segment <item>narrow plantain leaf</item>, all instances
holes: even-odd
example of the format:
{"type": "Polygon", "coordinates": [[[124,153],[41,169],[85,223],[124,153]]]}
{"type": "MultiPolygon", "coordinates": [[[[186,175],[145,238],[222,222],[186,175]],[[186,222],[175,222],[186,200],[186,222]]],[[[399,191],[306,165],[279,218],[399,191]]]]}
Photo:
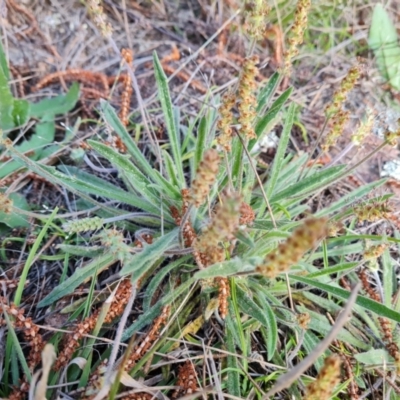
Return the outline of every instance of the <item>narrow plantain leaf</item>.
{"type": "Polygon", "coordinates": [[[108,102],[101,100],[100,103],[102,112],[105,120],[121,139],[127,148],[128,151],[131,156],[133,161],[148,178],[159,185],[164,193],[168,194],[168,196],[176,200],[181,199],[181,195],[179,190],[171,185],[160,173],[151,166],[149,162],[144,156],[120,120],[115,111],[108,102]]]}
{"type": "Polygon", "coordinates": [[[173,157],[176,165],[179,180],[182,185],[184,185],[185,179],[184,178],[180,144],[179,129],[177,125],[176,117],[172,103],[168,86],[168,81],[156,52],[154,52],[153,55],[154,70],[158,91],[158,96],[160,101],[164,116],[173,157]]]}
{"type": "Polygon", "coordinates": [[[252,317],[258,321],[267,328],[268,334],[268,341],[267,346],[268,356],[268,360],[270,360],[274,353],[276,348],[277,340],[277,325],[276,320],[274,314],[272,310],[265,300],[263,302],[263,296],[257,298],[262,302],[263,308],[259,307],[238,285],[236,288],[236,293],[239,307],[244,313],[252,317]]]}
{"type": "Polygon", "coordinates": [[[256,125],[255,130],[258,139],[253,139],[249,143],[248,150],[251,151],[256,143],[261,137],[267,128],[278,115],[287,99],[288,99],[292,91],[292,88],[288,88],[287,90],[278,97],[268,110],[264,116],[259,119],[256,125]]]}
{"type": "Polygon", "coordinates": [[[347,207],[354,203],[358,201],[363,197],[370,193],[373,190],[382,185],[386,183],[387,179],[382,179],[377,181],[366,184],[362,186],[342,197],[336,202],[320,211],[320,212],[316,213],[316,216],[320,217],[328,215],[331,213],[341,210],[345,207],[347,207]]]}
{"type": "MultiPolygon", "coordinates": [[[[357,296],[356,304],[370,311],[375,313],[380,316],[390,319],[399,323],[400,321],[400,313],[393,310],[380,303],[362,296],[357,296]]],[[[329,285],[321,283],[316,280],[294,275],[289,275],[290,279],[294,281],[301,282],[308,285],[315,287],[324,291],[331,294],[336,297],[347,300],[351,294],[351,293],[343,289],[329,285]]]]}
{"type": "Polygon", "coordinates": [[[291,102],[291,104],[286,115],[284,128],[282,133],[272,167],[266,190],[267,197],[270,197],[274,190],[280,173],[287,148],[294,120],[295,108],[295,104],[291,102]]]}
{"type": "Polygon", "coordinates": [[[51,293],[38,303],[38,307],[44,307],[50,305],[59,299],[68,294],[72,293],[74,289],[84,282],[94,277],[95,272],[98,274],[105,269],[117,261],[118,256],[109,252],[97,258],[88,264],[81,268],[76,269],[72,276],[56,287],[51,293]]]}
{"type": "Polygon", "coordinates": [[[279,82],[280,74],[276,71],[269,79],[265,86],[261,89],[259,94],[258,97],[257,114],[260,114],[264,108],[270,100],[272,96],[275,92],[277,88],[279,82]]]}
{"type": "Polygon", "coordinates": [[[192,169],[192,174],[191,179],[194,179],[197,169],[202,159],[204,150],[205,150],[207,134],[210,128],[208,119],[205,115],[200,121],[197,134],[196,142],[196,146],[194,156],[194,165],[192,169]]]}
{"type": "Polygon", "coordinates": [[[41,167],[51,173],[65,184],[75,189],[75,190],[110,199],[117,200],[154,214],[158,213],[159,209],[143,199],[140,198],[134,194],[123,190],[95,176],[82,171],[77,168],[73,167],[59,166],[60,170],[68,172],[68,175],[54,169],[54,168],[42,165],[44,166],[41,167]]]}
{"type": "Polygon", "coordinates": [[[128,157],[119,153],[115,150],[101,143],[92,140],[88,140],[89,145],[97,152],[105,158],[121,172],[123,172],[129,180],[133,188],[137,193],[142,195],[155,206],[160,201],[160,197],[159,193],[156,194],[153,189],[151,189],[149,180],[128,158],[128,157]]]}
{"type": "Polygon", "coordinates": [[[165,277],[174,269],[180,266],[189,260],[190,256],[179,258],[179,259],[171,263],[167,266],[161,269],[152,279],[148,285],[146,289],[146,295],[143,301],[143,310],[146,311],[151,308],[150,307],[153,296],[160,286],[165,277]]]}
{"type": "Polygon", "coordinates": [[[274,355],[277,348],[278,336],[278,332],[277,323],[274,312],[271,307],[269,303],[265,298],[262,292],[260,290],[258,293],[257,299],[261,306],[262,310],[265,315],[265,320],[268,321],[268,325],[262,324],[266,327],[267,337],[267,360],[270,361],[274,355]]]}
{"type": "Polygon", "coordinates": [[[237,398],[241,398],[240,381],[238,359],[236,356],[236,349],[234,337],[235,327],[234,323],[229,314],[226,319],[226,346],[229,353],[230,353],[227,358],[227,364],[228,368],[227,375],[227,389],[229,394],[237,398]]]}
{"type": "Polygon", "coordinates": [[[163,256],[164,252],[171,249],[174,245],[173,240],[178,238],[179,228],[177,228],[172,231],[159,238],[151,244],[146,245],[141,252],[134,255],[132,257],[124,266],[120,272],[121,277],[122,276],[135,273],[134,281],[138,279],[146,272],[146,269],[149,269],[159,258],[163,256]]]}
{"type": "Polygon", "coordinates": [[[346,167],[345,165],[341,165],[332,167],[319,171],[312,175],[305,178],[281,191],[276,194],[272,195],[271,202],[275,202],[292,197],[301,197],[312,192],[321,188],[329,182],[340,176],[343,172],[346,167]]]}

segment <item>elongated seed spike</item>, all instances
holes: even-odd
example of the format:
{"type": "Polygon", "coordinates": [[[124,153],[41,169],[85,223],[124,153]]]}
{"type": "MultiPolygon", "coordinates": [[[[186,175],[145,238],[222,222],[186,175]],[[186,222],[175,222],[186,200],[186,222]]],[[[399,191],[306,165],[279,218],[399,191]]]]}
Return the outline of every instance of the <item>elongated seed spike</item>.
{"type": "Polygon", "coordinates": [[[213,149],[208,149],[204,154],[203,159],[199,165],[198,170],[197,168],[196,176],[192,183],[190,190],[190,199],[192,203],[196,207],[198,207],[204,203],[206,199],[211,187],[214,183],[217,177],[220,159],[219,155],[217,151],[213,149]]]}
{"type": "Polygon", "coordinates": [[[312,248],[322,239],[328,234],[327,223],[327,218],[316,218],[312,217],[305,220],[303,224],[294,231],[292,235],[284,242],[279,244],[278,247],[266,256],[262,265],[257,266],[255,271],[270,278],[274,278],[279,274],[286,271],[300,260],[306,252],[312,248]]]}

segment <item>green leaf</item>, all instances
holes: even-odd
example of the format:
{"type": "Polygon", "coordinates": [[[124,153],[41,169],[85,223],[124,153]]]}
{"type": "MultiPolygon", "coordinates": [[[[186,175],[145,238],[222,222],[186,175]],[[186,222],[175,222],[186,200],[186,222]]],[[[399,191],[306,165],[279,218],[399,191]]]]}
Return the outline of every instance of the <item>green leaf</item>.
{"type": "Polygon", "coordinates": [[[76,190],[111,199],[121,201],[126,204],[129,204],[143,210],[157,215],[159,213],[159,209],[143,199],[140,198],[134,194],[125,191],[100,178],[82,171],[77,168],[73,167],[59,166],[60,170],[68,172],[71,175],[64,174],[51,167],[45,166],[43,164],[42,168],[51,173],[59,180],[76,190]]]}
{"type": "MultiPolygon", "coordinates": [[[[394,321],[400,322],[400,313],[397,312],[387,307],[382,304],[375,301],[362,296],[357,296],[356,304],[380,316],[385,317],[394,321]]],[[[316,280],[294,275],[289,275],[290,279],[294,281],[300,282],[322,290],[333,295],[334,296],[346,300],[349,298],[351,293],[343,289],[329,285],[321,283],[316,280]]]]}
{"type": "Polygon", "coordinates": [[[10,80],[10,76],[7,59],[5,54],[3,46],[0,40],[0,74],[2,73],[4,76],[7,82],[10,80]]]}
{"type": "Polygon", "coordinates": [[[12,115],[15,127],[16,126],[23,126],[27,121],[29,117],[30,107],[30,103],[27,101],[23,99],[14,99],[13,104],[12,115]]]}
{"type": "Polygon", "coordinates": [[[32,379],[31,372],[26,361],[26,357],[19,342],[17,335],[14,328],[14,324],[11,321],[9,316],[7,312],[4,312],[4,316],[6,323],[8,327],[7,344],[8,349],[13,349],[16,353],[21,365],[23,371],[26,376],[28,382],[31,382],[32,379]],[[11,346],[8,345],[11,344],[11,346]]]}
{"type": "Polygon", "coordinates": [[[162,192],[166,193],[171,198],[176,200],[181,199],[180,191],[172,186],[160,173],[152,167],[148,160],[144,156],[126,129],[122,124],[118,116],[115,111],[107,101],[101,99],[100,103],[102,112],[105,120],[121,139],[127,148],[128,151],[131,156],[133,161],[144,174],[146,176],[152,181],[158,184],[161,188],[162,192]]]}
{"type": "Polygon", "coordinates": [[[386,183],[387,179],[382,179],[380,180],[363,185],[355,190],[342,197],[337,201],[320,211],[316,213],[316,216],[320,217],[328,215],[337,211],[341,210],[345,207],[349,207],[352,204],[358,201],[362,198],[368,194],[373,190],[386,183]]]}
{"type": "Polygon", "coordinates": [[[23,269],[19,277],[19,281],[14,297],[14,304],[19,307],[22,297],[22,295],[28,275],[30,269],[35,259],[40,246],[54,218],[58,211],[58,208],[56,207],[49,216],[46,217],[47,221],[36,238],[34,243],[25,262],[23,269]]]}
{"type": "Polygon", "coordinates": [[[189,260],[191,256],[186,256],[179,259],[162,268],[159,272],[155,275],[147,286],[146,291],[146,295],[143,301],[143,310],[146,311],[150,308],[151,302],[155,293],[160,287],[162,282],[167,275],[174,269],[180,266],[189,260]]]}
{"type": "Polygon", "coordinates": [[[262,324],[266,327],[267,337],[267,360],[270,361],[274,355],[277,348],[278,338],[278,332],[277,323],[274,312],[271,307],[269,303],[265,298],[262,292],[260,290],[258,293],[257,299],[260,304],[265,315],[265,320],[268,321],[268,325],[262,324]]]}
{"type": "Polygon", "coordinates": [[[262,261],[260,260],[255,261],[251,260],[244,260],[239,258],[235,258],[230,260],[219,263],[214,264],[206,268],[195,273],[195,279],[208,279],[216,277],[224,277],[228,276],[233,275],[239,272],[251,271],[255,269],[256,262],[260,263],[262,261]]]}
{"type": "MultiPolygon", "coordinates": [[[[0,223],[5,224],[9,227],[14,229],[20,227],[26,228],[30,226],[30,224],[26,216],[22,214],[15,210],[12,210],[11,214],[7,214],[0,210],[0,223]]],[[[18,193],[12,193],[8,196],[12,201],[14,206],[21,210],[30,211],[30,207],[24,196],[18,193]]]]}
{"type": "MultiPolygon", "coordinates": [[[[15,146],[15,150],[21,153],[28,153],[30,158],[34,160],[41,158],[43,151],[43,147],[53,142],[55,134],[55,124],[53,120],[48,122],[43,122],[36,124],[35,129],[35,133],[31,136],[29,140],[25,140],[19,145],[15,146]]],[[[25,164],[22,161],[12,160],[0,164],[0,178],[6,177],[20,168],[25,164]]]]}
{"type": "Polygon", "coordinates": [[[237,350],[236,349],[234,337],[235,327],[234,323],[229,314],[226,319],[226,346],[229,353],[227,357],[227,364],[228,368],[227,375],[227,389],[229,394],[237,398],[241,398],[240,382],[240,378],[238,361],[238,357],[236,357],[237,350]]]}
{"type": "Polygon", "coordinates": [[[268,335],[267,350],[268,356],[268,360],[270,360],[275,352],[276,348],[278,335],[277,330],[277,325],[275,317],[273,312],[271,308],[262,295],[258,297],[259,300],[262,304],[263,308],[259,307],[238,285],[237,288],[237,302],[241,310],[246,314],[250,316],[258,321],[267,328],[268,335]]]}
{"type": "Polygon", "coordinates": [[[75,106],[79,98],[79,84],[75,81],[65,95],[59,95],[55,97],[50,99],[46,99],[42,100],[37,103],[31,103],[30,116],[36,118],[41,118],[46,117],[47,121],[52,118],[58,114],[64,114],[72,110],[75,106]]]}
{"type": "Polygon", "coordinates": [[[267,197],[270,197],[274,190],[281,170],[290,136],[295,114],[295,105],[293,101],[289,107],[289,108],[285,118],[285,123],[282,134],[280,138],[279,143],[272,167],[266,190],[267,197]]]}
{"type": "Polygon", "coordinates": [[[168,86],[168,81],[156,52],[153,52],[153,59],[155,75],[158,91],[158,96],[160,101],[164,116],[171,148],[173,157],[176,165],[179,181],[184,188],[185,182],[183,171],[179,132],[179,127],[176,120],[176,115],[174,111],[168,86]]]}
{"type": "Polygon", "coordinates": [[[160,204],[160,194],[155,192],[154,190],[150,188],[150,182],[148,178],[130,161],[128,157],[117,152],[117,151],[106,145],[92,140],[88,140],[89,145],[97,152],[106,159],[113,165],[118,168],[120,172],[125,174],[135,192],[143,196],[156,207],[160,204]]]}
{"type": "Polygon", "coordinates": [[[177,228],[172,231],[160,237],[151,244],[145,245],[142,251],[132,256],[129,261],[124,266],[120,272],[120,276],[124,276],[135,272],[135,277],[132,279],[135,281],[141,277],[159,258],[163,256],[164,252],[171,249],[173,247],[178,243],[173,243],[176,238],[178,237],[179,229],[177,228]]]}
{"type": "Polygon", "coordinates": [[[278,72],[275,72],[269,79],[265,86],[260,90],[257,103],[258,103],[256,111],[259,115],[270,100],[272,96],[275,92],[278,86],[280,75],[278,72]]]}
{"type": "Polygon", "coordinates": [[[9,78],[9,72],[5,62],[3,60],[0,66],[0,129],[5,130],[9,130],[15,127],[14,119],[12,114],[14,105],[14,99],[10,90],[8,82],[9,78]]]}
{"type": "Polygon", "coordinates": [[[203,117],[200,121],[197,133],[196,143],[192,173],[191,179],[194,180],[196,172],[201,161],[203,156],[203,153],[206,148],[206,144],[207,134],[210,129],[209,118],[203,117]]]}
{"type": "Polygon", "coordinates": [[[398,38],[396,28],[384,7],[381,3],[377,3],[373,12],[369,37],[369,45],[375,55],[378,67],[381,73],[389,82],[392,87],[397,90],[400,90],[400,48],[398,44],[398,38]]]}
{"type": "Polygon", "coordinates": [[[75,270],[72,276],[57,286],[55,288],[51,293],[38,303],[38,307],[44,307],[52,304],[61,298],[73,292],[75,288],[76,288],[87,280],[94,278],[102,271],[117,261],[118,256],[109,252],[97,258],[88,264],[75,270]]]}
{"type": "Polygon", "coordinates": [[[335,166],[317,172],[312,175],[305,178],[298,182],[275,194],[271,198],[270,202],[277,202],[281,200],[293,197],[300,198],[317,190],[323,187],[330,181],[335,179],[341,175],[346,167],[346,165],[341,165],[335,166]]]}
{"type": "Polygon", "coordinates": [[[255,130],[258,139],[251,140],[249,143],[248,150],[251,151],[257,141],[263,134],[272,121],[276,118],[279,113],[292,92],[292,88],[288,88],[285,92],[280,95],[275,101],[264,116],[260,118],[256,125],[255,130]]]}
{"type": "Polygon", "coordinates": [[[362,353],[354,354],[354,358],[359,362],[362,364],[367,365],[386,365],[391,362],[388,352],[384,349],[372,349],[370,350],[362,353]]]}

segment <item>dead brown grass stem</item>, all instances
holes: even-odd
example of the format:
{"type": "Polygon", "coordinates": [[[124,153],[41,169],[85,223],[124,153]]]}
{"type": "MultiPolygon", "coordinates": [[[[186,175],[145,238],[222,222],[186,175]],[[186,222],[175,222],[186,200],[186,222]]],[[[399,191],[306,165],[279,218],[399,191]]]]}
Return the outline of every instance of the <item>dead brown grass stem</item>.
{"type": "Polygon", "coordinates": [[[279,377],[274,387],[263,396],[262,400],[266,400],[275,394],[287,388],[301,376],[304,371],[305,371],[313,365],[318,357],[327,349],[343,327],[351,313],[357,297],[358,292],[362,284],[358,283],[353,289],[345,307],[337,319],[330,332],[326,336],[311,353],[292,369],[285,374],[279,377]]]}

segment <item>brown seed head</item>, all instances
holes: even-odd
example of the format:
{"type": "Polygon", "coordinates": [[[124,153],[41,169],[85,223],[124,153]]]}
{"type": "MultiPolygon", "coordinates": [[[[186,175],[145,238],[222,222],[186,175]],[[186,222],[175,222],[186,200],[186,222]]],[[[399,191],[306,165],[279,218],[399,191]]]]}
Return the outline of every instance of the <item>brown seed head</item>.
{"type": "Polygon", "coordinates": [[[216,212],[212,219],[210,224],[198,238],[194,244],[195,249],[201,252],[206,252],[211,248],[215,248],[221,242],[233,239],[234,235],[239,227],[241,196],[236,193],[226,193],[221,197],[221,201],[217,207],[216,212]]]}
{"type": "Polygon", "coordinates": [[[204,203],[211,187],[214,183],[217,177],[220,159],[219,155],[217,151],[213,149],[210,149],[204,152],[203,158],[197,170],[195,179],[193,181],[190,190],[191,201],[197,208],[204,203]]]}
{"type": "Polygon", "coordinates": [[[340,372],[341,360],[338,355],[331,355],[324,360],[324,365],[321,369],[315,381],[308,385],[306,389],[306,395],[303,400],[330,400],[334,389],[340,381],[340,372]]]}
{"type": "Polygon", "coordinates": [[[322,239],[327,235],[327,218],[313,218],[306,219],[303,224],[294,231],[291,237],[290,237],[284,242],[279,244],[277,248],[267,255],[264,260],[263,264],[256,267],[256,272],[257,272],[270,278],[274,278],[280,273],[287,271],[290,267],[298,262],[308,250],[312,248],[322,239]]]}

